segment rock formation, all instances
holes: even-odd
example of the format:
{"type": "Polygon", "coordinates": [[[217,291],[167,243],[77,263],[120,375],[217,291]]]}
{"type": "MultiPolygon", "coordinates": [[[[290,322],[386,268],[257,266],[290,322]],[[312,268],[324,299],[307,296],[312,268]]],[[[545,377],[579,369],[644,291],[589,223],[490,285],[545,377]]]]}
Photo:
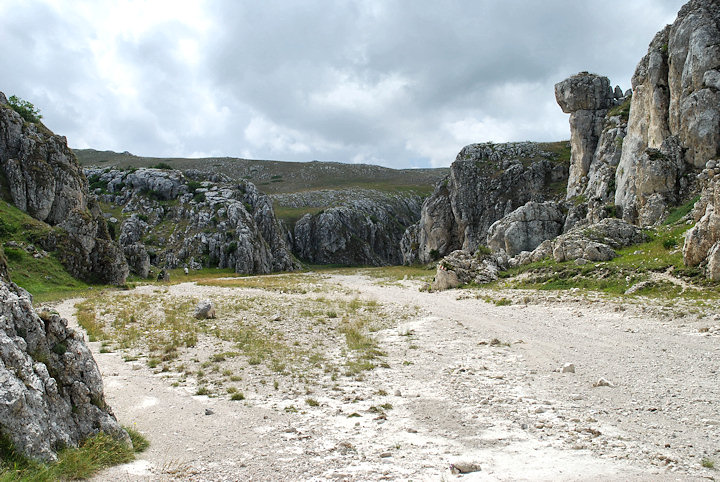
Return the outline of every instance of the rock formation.
{"type": "Polygon", "coordinates": [[[151,264],[161,268],[175,268],[183,264],[191,268],[210,267],[229,267],[240,273],[267,273],[294,269],[298,266],[286,243],[284,233],[275,218],[271,200],[248,182],[234,183],[220,174],[215,183],[201,177],[194,179],[190,176],[201,175],[197,172],[142,168],[135,170],[87,169],[86,173],[99,199],[111,211],[121,210],[123,219],[113,217],[109,219],[133,271],[141,276],[148,276],[151,264]]]}
{"type": "Polygon", "coordinates": [[[365,199],[346,200],[341,206],[331,208],[314,215],[307,214],[295,224],[293,236],[293,251],[298,257],[311,263],[353,265],[385,265],[402,263],[401,241],[406,228],[417,221],[420,214],[421,198],[417,195],[369,193],[365,199]]]}
{"type": "Polygon", "coordinates": [[[693,170],[703,167],[708,160],[717,157],[720,144],[720,30],[720,6],[715,0],[691,0],[681,9],[675,22],[657,34],[651,43],[647,54],[638,65],[632,80],[633,92],[627,135],[623,143],[622,156],[617,170],[615,202],[622,210],[623,219],[645,225],[657,223],[662,217],[666,206],[674,204],[687,195],[693,170]]]}
{"type": "Polygon", "coordinates": [[[16,449],[29,457],[45,461],[53,461],[61,447],[75,447],[86,438],[102,431],[131,444],[128,434],[121,428],[104,399],[102,381],[99,369],[81,335],[68,327],[66,321],[56,314],[42,313],[39,317],[32,308],[30,295],[9,280],[2,251],[0,247],[0,394],[0,433],[11,441],[16,449]]]}
{"type": "Polygon", "coordinates": [[[543,241],[533,252],[523,252],[508,261],[509,266],[515,266],[537,261],[551,256],[556,262],[579,260],[598,262],[599,261],[607,261],[618,256],[614,250],[646,241],[646,236],[640,228],[618,219],[612,218],[606,218],[595,224],[578,226],[552,240],[543,241]]]}
{"type": "Polygon", "coordinates": [[[427,263],[458,249],[472,252],[485,243],[488,230],[493,223],[529,201],[541,202],[564,196],[568,169],[567,165],[557,154],[544,150],[544,145],[535,143],[496,144],[471,144],[461,150],[451,168],[449,178],[437,185],[433,194],[423,203],[420,222],[406,231],[402,244],[404,263],[416,262],[427,263]]]}
{"type": "Polygon", "coordinates": [[[571,141],[571,155],[567,193],[567,199],[583,194],[588,185],[587,178],[605,123],[605,118],[609,108],[613,106],[616,100],[608,78],[583,72],[555,85],[555,94],[557,102],[565,113],[570,113],[571,141]]]}
{"type": "Polygon", "coordinates": [[[37,242],[46,250],[57,250],[58,257],[72,275],[87,281],[115,284],[123,284],[129,270],[119,248],[110,238],[106,223],[95,200],[88,196],[87,182],[72,151],[68,148],[66,139],[51,132],[40,123],[27,122],[9,106],[4,95],[0,92],[0,186],[7,186],[6,194],[15,206],[37,219],[57,228],[37,242]]]}
{"type": "Polygon", "coordinates": [[[494,252],[504,251],[508,256],[514,256],[523,251],[531,251],[544,241],[555,238],[563,232],[566,216],[559,204],[555,202],[549,202],[539,203],[531,201],[496,222],[489,228],[487,238],[487,246],[494,252]]]}
{"type": "Polygon", "coordinates": [[[472,283],[484,284],[498,279],[498,273],[505,265],[504,258],[496,256],[484,255],[478,254],[474,256],[463,250],[456,250],[447,256],[438,264],[437,268],[436,275],[430,288],[435,291],[440,291],[455,288],[463,284],[472,283]]]}
{"type": "Polygon", "coordinates": [[[720,170],[718,166],[718,161],[712,160],[707,162],[707,168],[700,174],[704,184],[700,200],[696,204],[693,214],[696,225],[687,232],[683,249],[684,263],[689,266],[705,265],[708,278],[715,280],[720,280],[720,170]]]}

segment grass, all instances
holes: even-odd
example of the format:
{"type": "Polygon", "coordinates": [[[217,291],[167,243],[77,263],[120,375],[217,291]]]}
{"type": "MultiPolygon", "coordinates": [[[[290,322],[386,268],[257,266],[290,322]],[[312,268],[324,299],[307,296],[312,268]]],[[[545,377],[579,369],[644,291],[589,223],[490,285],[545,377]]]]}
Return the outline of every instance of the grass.
{"type": "Polygon", "coordinates": [[[31,293],[37,302],[56,300],[87,289],[89,285],[72,277],[65,269],[57,258],[56,253],[50,252],[44,257],[39,244],[47,237],[53,234],[55,230],[48,225],[31,217],[7,202],[0,199],[0,243],[5,244],[13,241],[21,247],[4,247],[10,277],[14,282],[31,293]],[[35,252],[29,252],[31,245],[35,247],[35,252]]]}
{"type": "Polygon", "coordinates": [[[714,461],[706,457],[702,459],[701,462],[702,467],[710,469],[714,469],[715,468],[715,464],[714,461]]]}
{"type": "Polygon", "coordinates": [[[354,292],[326,283],[321,273],[297,273],[224,279],[197,276],[201,283],[216,287],[215,295],[209,295],[215,303],[218,316],[212,320],[197,320],[192,316],[199,299],[189,294],[167,295],[172,288],[166,283],[151,283],[151,293],[105,290],[92,293],[77,306],[77,318],[92,339],[102,341],[105,350],[119,352],[128,361],[140,360],[157,373],[164,372],[179,386],[189,383],[187,378],[194,378],[200,394],[231,398],[236,392],[246,393],[258,390],[257,383],[275,391],[292,394],[300,386],[316,386],[324,377],[353,376],[386,364],[373,332],[409,315],[393,313],[392,317],[386,315],[384,306],[377,302],[354,297],[354,292]],[[193,348],[197,345],[212,347],[212,351],[200,357],[193,348]],[[289,303],[278,303],[277,293],[286,293],[289,303]],[[232,392],[225,387],[232,382],[232,392]]]}
{"type": "Polygon", "coordinates": [[[628,247],[617,251],[619,257],[607,262],[589,263],[581,266],[571,262],[557,263],[552,258],[509,270],[500,275],[505,279],[490,286],[504,286],[512,288],[548,290],[565,290],[574,288],[613,295],[623,295],[632,286],[640,282],[646,282],[643,288],[633,294],[657,298],[720,299],[720,285],[707,280],[699,268],[684,266],[681,249],[684,232],[690,227],[683,225],[661,226],[649,232],[649,242],[628,247]],[[693,285],[687,289],[672,283],[661,281],[649,281],[654,273],[669,272],[693,285]]]}
{"type": "Polygon", "coordinates": [[[700,198],[699,195],[694,197],[684,204],[680,206],[670,213],[667,218],[664,222],[664,225],[672,225],[676,223],[685,216],[692,210],[694,206],[700,198]]]}
{"type": "Polygon", "coordinates": [[[48,464],[41,463],[26,457],[16,451],[9,440],[5,437],[0,437],[0,482],[23,481],[46,481],[86,479],[107,467],[129,462],[135,459],[135,454],[146,450],[149,445],[147,439],[134,429],[127,429],[134,446],[130,447],[106,434],[100,433],[87,439],[77,448],[67,448],[60,451],[56,462],[48,464]]]}

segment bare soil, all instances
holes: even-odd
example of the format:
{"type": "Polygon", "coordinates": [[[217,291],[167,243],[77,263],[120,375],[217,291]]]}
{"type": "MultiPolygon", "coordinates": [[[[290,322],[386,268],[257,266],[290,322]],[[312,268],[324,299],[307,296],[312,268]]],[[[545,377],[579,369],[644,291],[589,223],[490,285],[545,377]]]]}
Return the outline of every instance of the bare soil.
{"type": "MultiPolygon", "coordinates": [[[[615,301],[565,292],[556,294],[455,290],[438,293],[420,292],[418,282],[382,283],[361,275],[326,275],[322,282],[332,288],[322,295],[330,300],[354,298],[377,304],[375,329],[371,334],[383,354],[372,369],[353,375],[330,369],[282,375],[260,366],[236,366],[245,400],[233,400],[217,386],[210,396],[196,394],[199,385],[190,374],[211,355],[229,348],[204,336],[181,356],[186,371],[152,369],[132,348],[102,353],[99,341],[90,344],[104,377],[107,400],[120,421],[144,433],[152,444],[135,462],[102,472],[95,480],[449,480],[459,477],[468,480],[711,480],[719,476],[710,463],[720,466],[720,319],[711,310],[690,312],[647,300],[615,301]],[[462,469],[475,465],[473,473],[453,474],[452,465],[462,469]],[[500,306],[484,300],[506,297],[510,305],[500,306]],[[560,369],[570,362],[576,371],[561,373],[560,369]],[[595,386],[602,377],[610,386],[595,386]]],[[[317,327],[298,326],[287,314],[265,320],[286,341],[297,339],[321,352],[328,365],[341,366],[348,352],[341,339],[317,327]]],[[[258,299],[258,289],[209,287],[186,283],[163,288],[162,297],[193,297],[231,300],[251,295],[258,299]]],[[[263,295],[288,309],[310,295],[275,291],[263,295]]],[[[76,299],[59,304],[58,311],[73,323],[76,299]]],[[[135,293],[151,294],[156,287],[140,287],[135,293]]],[[[216,323],[222,325],[224,313],[219,310],[216,323]]]]}

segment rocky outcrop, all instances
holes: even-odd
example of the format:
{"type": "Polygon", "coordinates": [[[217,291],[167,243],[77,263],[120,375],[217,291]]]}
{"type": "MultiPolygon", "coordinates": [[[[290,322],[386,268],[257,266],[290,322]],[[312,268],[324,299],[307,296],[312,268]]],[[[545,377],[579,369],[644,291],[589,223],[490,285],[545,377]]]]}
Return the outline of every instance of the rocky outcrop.
{"type": "Polygon", "coordinates": [[[509,256],[513,256],[523,251],[532,251],[541,243],[546,240],[555,238],[562,233],[566,217],[561,205],[555,202],[549,202],[539,203],[531,201],[496,222],[489,228],[487,238],[487,246],[494,252],[503,251],[509,256]]]}
{"type": "Polygon", "coordinates": [[[455,250],[474,251],[486,242],[488,230],[493,223],[529,201],[541,202],[564,196],[568,166],[557,154],[544,150],[542,144],[530,143],[491,144],[471,144],[463,148],[452,165],[448,179],[438,184],[433,194],[424,202],[419,223],[406,231],[402,244],[404,263],[426,263],[438,259],[455,250]]]}
{"type": "Polygon", "coordinates": [[[105,402],[100,372],[81,334],[68,327],[66,321],[56,314],[44,313],[39,316],[33,310],[29,294],[9,281],[0,247],[0,394],[0,433],[11,441],[18,451],[32,458],[47,461],[53,461],[61,447],[75,447],[86,438],[102,431],[131,444],[128,434],[120,427],[111,410],[105,402]]]}
{"type": "Polygon", "coordinates": [[[551,257],[558,262],[577,260],[594,261],[592,262],[606,261],[617,257],[616,250],[628,246],[646,241],[646,236],[640,228],[618,219],[612,218],[607,218],[595,224],[578,226],[552,240],[543,241],[533,252],[523,252],[508,261],[509,265],[514,266],[521,265],[551,257]]]}
{"type": "Polygon", "coordinates": [[[114,219],[119,240],[134,272],[143,277],[150,275],[150,264],[163,268],[175,268],[182,265],[194,269],[204,266],[209,267],[233,268],[237,273],[266,273],[296,269],[298,265],[286,243],[284,233],[275,218],[271,200],[248,182],[235,183],[223,176],[217,176],[215,182],[204,179],[196,172],[183,173],[175,170],[141,169],[127,171],[108,169],[87,169],[86,173],[96,194],[109,211],[122,210],[123,219],[114,219]]]}
{"type": "Polygon", "coordinates": [[[570,113],[571,141],[571,155],[567,193],[567,199],[583,194],[587,186],[588,175],[604,127],[606,114],[616,101],[614,93],[607,78],[584,72],[567,79],[555,85],[555,94],[557,102],[565,113],[570,113]]]}
{"type": "Polygon", "coordinates": [[[707,163],[707,167],[701,174],[704,185],[700,199],[697,203],[693,213],[696,222],[695,226],[686,233],[683,248],[684,263],[689,266],[696,266],[701,265],[705,266],[708,278],[715,280],[720,280],[720,172],[717,161],[713,160],[707,163]]]}
{"type": "Polygon", "coordinates": [[[505,266],[504,257],[500,256],[477,254],[473,255],[463,250],[456,250],[441,260],[437,267],[436,275],[431,285],[431,289],[435,291],[440,291],[455,288],[461,285],[470,283],[485,284],[494,281],[498,279],[498,272],[505,266]]]}
{"type": "Polygon", "coordinates": [[[622,210],[623,219],[644,225],[657,223],[662,217],[666,206],[675,204],[687,194],[694,169],[701,168],[709,160],[717,157],[720,146],[720,46],[720,5],[714,0],[691,0],[681,9],[675,22],[657,34],[651,43],[647,54],[638,65],[632,80],[633,94],[627,135],[623,144],[621,160],[617,170],[615,202],[622,210]]]}
{"type": "Polygon", "coordinates": [[[295,223],[293,237],[294,243],[293,250],[297,256],[312,263],[351,265],[386,265],[402,263],[401,241],[406,228],[418,220],[420,214],[421,198],[415,195],[369,193],[365,199],[346,200],[341,206],[326,209],[315,215],[307,214],[295,223]]]}
{"type": "Polygon", "coordinates": [[[88,194],[87,182],[72,151],[68,148],[66,139],[51,132],[40,123],[28,123],[8,105],[4,95],[0,92],[0,186],[7,186],[7,193],[13,204],[36,219],[58,227],[45,239],[37,241],[45,250],[58,250],[58,257],[72,275],[87,281],[115,284],[123,284],[129,271],[120,250],[110,238],[106,223],[96,202],[88,194]]]}

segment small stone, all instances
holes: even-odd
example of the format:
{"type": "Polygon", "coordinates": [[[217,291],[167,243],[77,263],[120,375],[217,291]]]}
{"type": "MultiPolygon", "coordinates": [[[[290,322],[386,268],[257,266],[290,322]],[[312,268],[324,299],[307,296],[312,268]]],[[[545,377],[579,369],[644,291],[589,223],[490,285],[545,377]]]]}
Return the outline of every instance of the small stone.
{"type": "Polygon", "coordinates": [[[402,397],[402,394],[400,390],[396,390],[394,393],[394,396],[398,397],[402,397]]]}
{"type": "Polygon", "coordinates": [[[392,453],[390,452],[384,452],[380,454],[380,458],[387,458],[392,457],[392,453]]]}
{"type": "Polygon", "coordinates": [[[614,385],[606,379],[601,377],[597,382],[593,384],[593,387],[614,387],[614,385]]]}
{"type": "Polygon", "coordinates": [[[213,415],[214,413],[214,411],[212,409],[208,408],[205,409],[205,414],[206,416],[213,415]]]}
{"type": "Polygon", "coordinates": [[[575,373],[575,368],[574,364],[570,363],[565,363],[561,369],[560,370],[561,373],[575,373]]]}
{"type": "Polygon", "coordinates": [[[459,461],[451,464],[450,469],[453,474],[463,474],[477,472],[481,471],[481,467],[478,463],[465,461],[459,461]]]}
{"type": "Polygon", "coordinates": [[[200,302],[197,306],[194,313],[194,317],[197,319],[214,319],[216,316],[216,314],[213,302],[209,298],[200,302]]]}

